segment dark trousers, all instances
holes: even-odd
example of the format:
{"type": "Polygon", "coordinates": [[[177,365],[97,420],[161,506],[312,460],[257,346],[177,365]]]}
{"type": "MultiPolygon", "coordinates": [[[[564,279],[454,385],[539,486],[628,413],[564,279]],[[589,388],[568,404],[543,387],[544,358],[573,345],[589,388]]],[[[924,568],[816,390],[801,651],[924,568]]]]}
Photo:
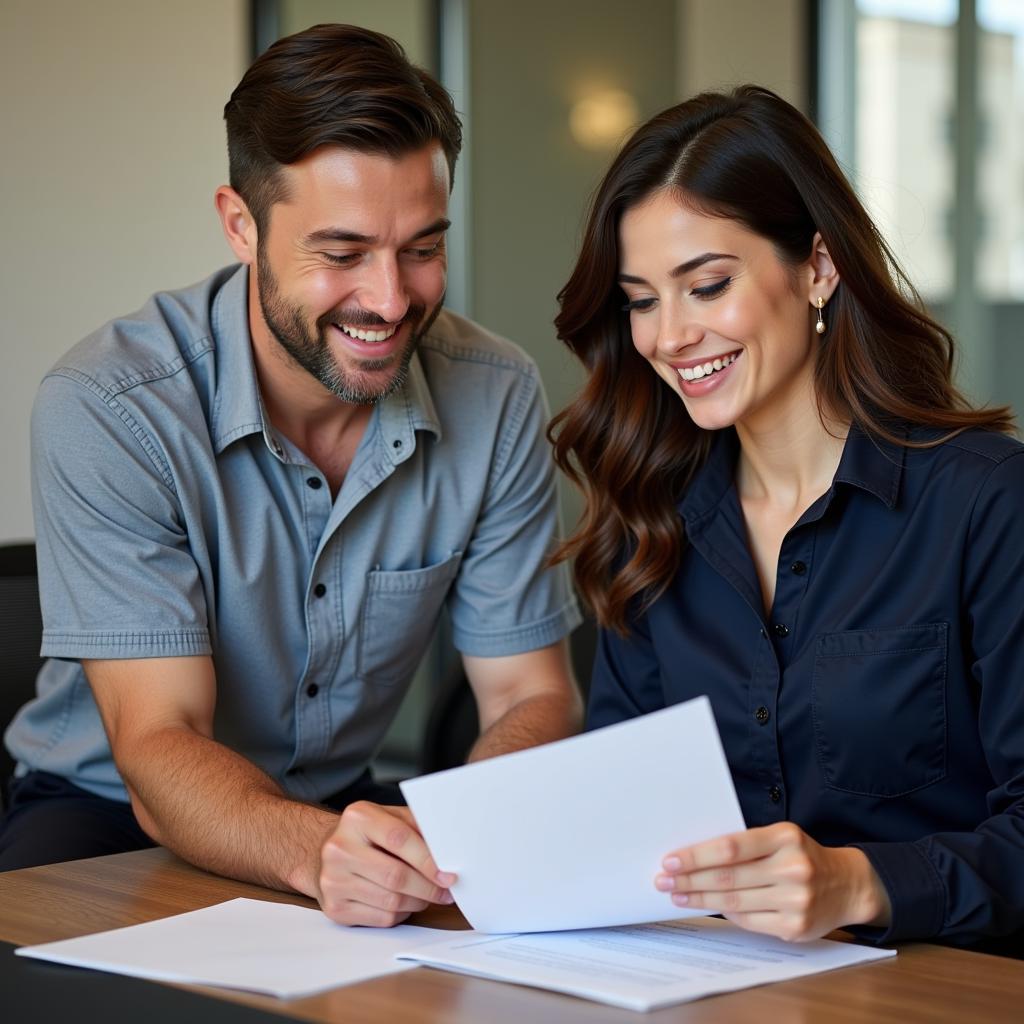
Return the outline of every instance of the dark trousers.
{"type": "MultiPolygon", "coordinates": [[[[138,824],[129,804],[104,798],[83,790],[57,775],[36,771],[9,782],[7,812],[0,823],[0,872],[51,863],[144,849],[155,845],[138,824]]],[[[369,800],[379,804],[398,805],[404,803],[396,783],[378,783],[367,771],[350,786],[325,800],[324,805],[339,811],[356,800],[369,800]]]]}

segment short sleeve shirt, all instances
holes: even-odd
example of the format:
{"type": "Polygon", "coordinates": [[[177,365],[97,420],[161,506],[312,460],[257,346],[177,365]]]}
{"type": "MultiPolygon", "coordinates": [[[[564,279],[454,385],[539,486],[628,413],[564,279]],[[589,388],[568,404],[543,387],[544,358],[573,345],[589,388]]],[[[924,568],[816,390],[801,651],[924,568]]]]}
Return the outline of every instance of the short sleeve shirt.
{"type": "Polygon", "coordinates": [[[543,433],[548,413],[535,365],[520,349],[450,312],[442,312],[419,346],[404,386],[376,407],[336,500],[319,470],[264,415],[253,362],[247,316],[248,270],[236,266],[181,292],[156,294],[138,314],[110,323],[74,348],[43,380],[33,413],[33,490],[44,626],[39,696],[19,713],[5,737],[20,767],[53,772],[105,797],[126,799],[79,659],[130,659],[211,654],[218,678],[214,736],[258,765],[298,799],[321,800],[355,780],[375,752],[447,605],[456,647],[465,654],[502,657],[557,642],[580,621],[564,571],[544,569],[558,522],[553,462],[543,433]]]}
{"type": "MultiPolygon", "coordinates": [[[[633,623],[629,636],[602,635],[590,695],[588,725],[595,728],[707,693],[711,702],[748,827],[791,820],[824,845],[859,845],[870,858],[892,900],[892,925],[879,939],[940,938],[967,943],[1024,930],[1024,453],[1024,445],[1003,435],[973,429],[935,447],[915,448],[874,441],[856,428],[849,434],[833,484],[801,517],[781,541],[772,608],[766,613],[734,481],[738,447],[734,430],[721,431],[709,458],[678,505],[687,543],[677,573],[662,596],[633,623]]],[[[926,431],[912,430],[909,441],[928,441],[926,431]]]]}

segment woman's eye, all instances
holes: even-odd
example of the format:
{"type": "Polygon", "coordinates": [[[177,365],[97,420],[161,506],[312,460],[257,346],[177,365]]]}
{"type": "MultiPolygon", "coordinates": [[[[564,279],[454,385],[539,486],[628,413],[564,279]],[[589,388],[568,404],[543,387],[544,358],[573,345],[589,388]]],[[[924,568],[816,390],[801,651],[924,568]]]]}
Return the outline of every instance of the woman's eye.
{"type": "Polygon", "coordinates": [[[691,295],[703,299],[708,299],[713,298],[722,293],[727,288],[731,281],[731,277],[726,277],[719,281],[706,286],[696,287],[691,290],[691,295]]]}
{"type": "Polygon", "coordinates": [[[628,313],[635,312],[643,312],[652,308],[656,301],[654,298],[644,298],[632,300],[623,306],[622,310],[628,313]]]}

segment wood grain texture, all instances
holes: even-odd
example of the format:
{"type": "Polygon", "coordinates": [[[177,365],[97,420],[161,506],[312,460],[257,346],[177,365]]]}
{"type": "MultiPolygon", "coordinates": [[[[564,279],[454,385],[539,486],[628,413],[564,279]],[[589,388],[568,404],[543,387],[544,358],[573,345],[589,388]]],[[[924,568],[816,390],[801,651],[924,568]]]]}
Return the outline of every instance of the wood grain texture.
{"type": "MultiPolygon", "coordinates": [[[[923,944],[907,944],[894,960],[856,967],[684,1004],[642,1016],[566,996],[422,968],[300,999],[286,1000],[189,985],[196,991],[309,1021],[378,1024],[471,1024],[519,1024],[558,1020],[561,1024],[649,1022],[729,1022],[733,1024],[804,1024],[826,1021],[830,1024],[941,1022],[958,1023],[1020,1021],[1024,1004],[1024,962],[923,944]]],[[[142,922],[200,908],[241,896],[314,907],[312,900],[214,876],[183,863],[165,850],[155,849],[0,874],[0,939],[20,944],[34,944],[142,922]]],[[[465,922],[454,908],[434,908],[409,922],[432,927],[464,928],[465,922]]]]}

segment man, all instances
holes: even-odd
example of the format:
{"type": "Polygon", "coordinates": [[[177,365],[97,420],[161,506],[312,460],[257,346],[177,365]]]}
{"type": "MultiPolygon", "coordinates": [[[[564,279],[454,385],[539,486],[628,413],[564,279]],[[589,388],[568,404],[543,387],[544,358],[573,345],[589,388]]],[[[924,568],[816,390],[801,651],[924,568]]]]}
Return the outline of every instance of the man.
{"type": "Polygon", "coordinates": [[[579,709],[563,640],[579,619],[563,577],[543,569],[556,520],[554,480],[543,433],[546,411],[535,367],[517,348],[442,310],[448,197],[462,133],[449,96],[386,36],[332,24],[281,40],[252,65],[226,106],[231,183],[215,193],[225,235],[240,263],[183,292],[157,294],[138,314],[109,324],[72,350],[43,380],[33,416],[33,484],[45,625],[39,694],[17,717],[6,738],[19,766],[0,850],[0,869],[134,848],[156,841],[208,870],[314,896],[333,919],[350,924],[391,925],[431,902],[449,902],[453,876],[439,873],[408,811],[366,771],[446,603],[482,721],[474,759],[553,740],[577,729],[579,709]]]}

